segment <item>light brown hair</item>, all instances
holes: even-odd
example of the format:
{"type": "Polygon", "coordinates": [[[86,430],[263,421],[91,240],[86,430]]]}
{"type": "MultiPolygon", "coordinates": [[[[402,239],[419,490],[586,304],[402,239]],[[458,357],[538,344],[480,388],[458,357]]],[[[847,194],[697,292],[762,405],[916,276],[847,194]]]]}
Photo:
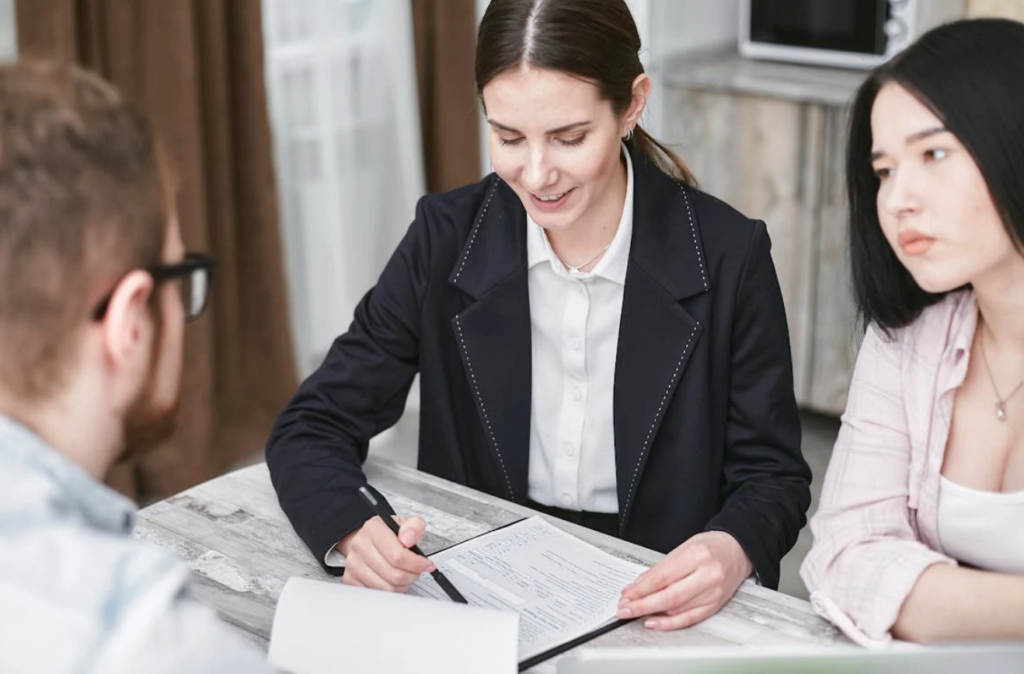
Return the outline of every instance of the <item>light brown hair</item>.
{"type": "Polygon", "coordinates": [[[160,264],[173,203],[170,168],[146,120],[114,87],[96,75],[73,66],[46,62],[25,61],[0,67],[0,385],[26,400],[47,396],[60,387],[76,352],[74,341],[79,330],[90,321],[96,304],[130,271],[160,264]]]}

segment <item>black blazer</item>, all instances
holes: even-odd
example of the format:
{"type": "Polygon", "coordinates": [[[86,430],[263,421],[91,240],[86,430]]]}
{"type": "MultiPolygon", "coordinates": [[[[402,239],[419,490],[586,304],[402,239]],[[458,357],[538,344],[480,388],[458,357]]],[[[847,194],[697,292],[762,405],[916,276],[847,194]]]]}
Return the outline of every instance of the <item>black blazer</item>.
{"type": "MultiPolygon", "coordinates": [[[[802,458],[786,318],[764,223],[747,219],[731,207],[695,189],[678,185],[637,151],[630,150],[634,165],[634,226],[621,315],[613,400],[620,537],[665,553],[698,532],[721,529],[737,538],[765,586],[777,588],[780,560],[796,540],[810,502],[808,466],[802,458]]],[[[281,506],[321,564],[330,547],[373,515],[355,491],[365,480],[362,470],[370,438],[394,424],[401,416],[414,375],[421,374],[419,469],[518,503],[526,503],[531,405],[531,343],[525,211],[516,194],[494,174],[479,183],[419,200],[414,221],[375,286],[359,303],[349,331],[337,339],[321,367],[305,381],[275,424],[265,454],[281,506]]]]}

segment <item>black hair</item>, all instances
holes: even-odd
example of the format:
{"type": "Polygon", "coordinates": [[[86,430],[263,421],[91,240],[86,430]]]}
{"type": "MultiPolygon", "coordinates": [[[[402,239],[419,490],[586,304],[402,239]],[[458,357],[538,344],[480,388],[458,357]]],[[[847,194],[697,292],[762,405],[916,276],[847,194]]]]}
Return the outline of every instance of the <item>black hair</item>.
{"type": "Polygon", "coordinates": [[[983,176],[996,209],[1012,241],[1024,251],[1024,190],[1020,180],[1024,172],[1024,88],[1024,24],[1006,19],[975,19],[952,22],[932,29],[898,55],[872,72],[856,93],[850,113],[846,176],[850,224],[850,260],[857,311],[864,327],[874,322],[886,335],[913,322],[925,308],[941,300],[947,293],[931,293],[922,289],[899,260],[881,230],[876,203],[879,181],[872,169],[872,147],[871,114],[878,92],[889,83],[898,84],[931,110],[970,153],[983,176]]]}

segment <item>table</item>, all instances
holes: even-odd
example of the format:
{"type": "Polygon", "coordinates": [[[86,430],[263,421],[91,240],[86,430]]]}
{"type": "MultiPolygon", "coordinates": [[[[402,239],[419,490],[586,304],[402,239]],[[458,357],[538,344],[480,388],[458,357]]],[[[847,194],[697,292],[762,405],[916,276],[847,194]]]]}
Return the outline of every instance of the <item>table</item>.
{"type": "MultiPolygon", "coordinates": [[[[237,627],[244,636],[266,651],[277,599],[290,576],[330,579],[295,533],[279,505],[264,463],[229,473],[140,510],[135,537],[178,553],[194,571],[193,596],[216,609],[227,622],[237,627]]],[[[815,615],[807,602],[759,586],[748,580],[718,615],[691,628],[668,633],[646,630],[638,620],[589,642],[588,646],[626,646],[819,645],[850,644],[835,627],[815,615]]],[[[420,547],[428,554],[537,512],[530,509],[386,460],[371,457],[363,467],[370,483],[383,492],[399,514],[421,514],[429,525],[420,547]]],[[[548,521],[616,556],[650,566],[664,555],[546,515],[548,521]]],[[[552,671],[547,662],[530,671],[552,671]]]]}

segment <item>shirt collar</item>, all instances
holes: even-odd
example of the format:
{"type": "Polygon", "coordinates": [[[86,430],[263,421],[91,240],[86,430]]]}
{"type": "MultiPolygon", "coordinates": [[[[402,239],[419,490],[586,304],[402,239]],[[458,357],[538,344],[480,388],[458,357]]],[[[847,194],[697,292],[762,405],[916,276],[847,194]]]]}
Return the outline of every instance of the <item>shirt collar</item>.
{"type": "MultiPolygon", "coordinates": [[[[971,349],[978,325],[977,301],[973,291],[953,293],[943,301],[954,304],[951,313],[947,313],[948,318],[944,325],[933,327],[946,330],[945,346],[940,357],[947,366],[947,374],[944,380],[939,382],[940,392],[944,394],[961,386],[965,379],[970,359],[971,349]]],[[[922,329],[928,329],[929,324],[925,323],[922,329]]]]}
{"type": "Polygon", "coordinates": [[[958,298],[951,326],[950,353],[956,360],[965,355],[969,356],[977,328],[978,321],[977,300],[972,290],[964,293],[958,298]]]}
{"type": "Polygon", "coordinates": [[[96,480],[83,469],[46,444],[34,432],[7,416],[0,414],[0,455],[18,462],[43,475],[57,486],[59,505],[82,516],[87,522],[96,528],[118,533],[129,533],[133,527],[137,507],[133,502],[96,480]]]}
{"type": "Polygon", "coordinates": [[[556,274],[567,278],[586,279],[598,276],[624,286],[626,276],[633,225],[634,199],[634,178],[632,161],[626,146],[622,143],[622,154],[625,159],[627,174],[626,194],[618,228],[607,251],[591,272],[570,275],[553,251],[544,230],[527,214],[527,241],[528,267],[531,269],[544,262],[548,262],[556,274]]]}

